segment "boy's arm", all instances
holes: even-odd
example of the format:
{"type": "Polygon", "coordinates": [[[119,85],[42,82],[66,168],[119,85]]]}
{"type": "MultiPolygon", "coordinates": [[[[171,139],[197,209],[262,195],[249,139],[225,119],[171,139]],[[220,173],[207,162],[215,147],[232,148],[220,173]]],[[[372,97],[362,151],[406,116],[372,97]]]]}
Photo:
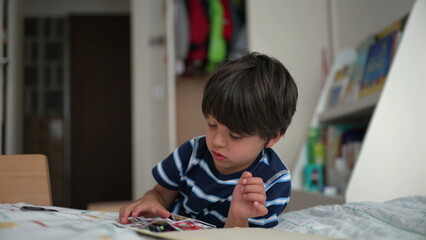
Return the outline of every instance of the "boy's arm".
{"type": "Polygon", "coordinates": [[[230,208],[228,212],[228,216],[225,224],[225,228],[238,227],[249,227],[248,218],[250,218],[267,215],[268,209],[264,206],[266,199],[266,194],[264,189],[263,180],[257,177],[252,177],[252,174],[249,172],[244,172],[241,177],[233,192],[231,204],[230,208]]]}
{"type": "Polygon", "coordinates": [[[178,191],[172,190],[165,188],[158,184],[154,188],[147,192],[144,196],[128,205],[121,208],[119,216],[120,222],[124,224],[128,222],[128,217],[136,217],[141,215],[153,217],[163,217],[165,218],[170,216],[170,212],[166,210],[175,200],[178,195],[178,191]]]}

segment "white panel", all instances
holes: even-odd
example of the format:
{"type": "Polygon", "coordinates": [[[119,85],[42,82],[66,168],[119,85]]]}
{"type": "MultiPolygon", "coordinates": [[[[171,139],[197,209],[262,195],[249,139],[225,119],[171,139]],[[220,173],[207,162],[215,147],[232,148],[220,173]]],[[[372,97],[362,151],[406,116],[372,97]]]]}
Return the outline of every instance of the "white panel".
{"type": "Polygon", "coordinates": [[[5,110],[4,114],[5,134],[5,144],[4,154],[17,154],[22,153],[22,125],[23,127],[22,118],[22,91],[18,91],[22,88],[22,58],[21,60],[22,52],[22,12],[22,0],[17,0],[13,1],[9,1],[8,6],[8,41],[7,51],[8,63],[5,70],[7,79],[5,86],[5,110]]]}
{"type": "Polygon", "coordinates": [[[425,45],[426,41],[426,0],[421,0],[415,3],[414,8],[407,23],[404,34],[383,90],[381,98],[376,108],[365,139],[362,150],[348,187],[346,197],[347,202],[358,201],[383,201],[398,197],[420,194],[425,195],[426,191],[425,183],[426,179],[426,152],[425,148],[426,130],[425,126],[426,120],[426,49],[425,45]]]}
{"type": "MultiPolygon", "coordinates": [[[[3,125],[4,121],[4,114],[3,116],[4,108],[4,72],[5,68],[6,58],[2,57],[4,56],[3,52],[3,48],[0,48],[0,124],[3,125]]],[[[0,155],[3,151],[3,141],[4,143],[3,134],[3,128],[0,128],[0,155]]],[[[6,0],[1,0],[0,3],[0,19],[4,19],[4,1],[6,0]]],[[[3,31],[1,31],[0,34],[0,41],[3,42],[5,37],[5,35],[3,31]]],[[[7,25],[2,20],[1,22],[3,26],[4,24],[7,29],[7,25]]]]}
{"type": "MultiPolygon", "coordinates": [[[[173,151],[177,146],[177,127],[176,104],[176,75],[175,64],[171,62],[167,65],[167,92],[168,122],[169,132],[168,130],[169,140],[169,152],[173,151]]],[[[175,13],[174,2],[170,1],[166,1],[166,38],[167,43],[166,45],[167,59],[175,59],[175,48],[174,44],[175,40],[174,23],[174,17],[173,13],[175,13]]]]}
{"type": "MultiPolygon", "coordinates": [[[[356,53],[355,49],[346,49],[339,52],[335,59],[336,59],[331,67],[330,72],[326,80],[317,103],[312,119],[309,126],[312,127],[316,127],[319,125],[319,121],[318,116],[326,109],[327,103],[328,92],[333,82],[335,74],[344,66],[349,63],[353,62],[356,57],[356,53]]],[[[306,140],[301,150],[300,148],[298,159],[293,171],[292,178],[292,188],[297,190],[303,189],[303,180],[304,182],[303,174],[303,170],[307,162],[307,155],[306,151],[307,145],[306,140]]]]}
{"type": "Polygon", "coordinates": [[[154,186],[155,182],[150,171],[154,165],[165,158],[169,152],[169,146],[168,109],[167,100],[163,94],[158,94],[166,89],[167,81],[165,57],[166,48],[164,40],[166,32],[165,27],[165,19],[163,13],[165,1],[139,0],[132,0],[131,14],[132,50],[132,142],[133,198],[139,198],[148,190],[154,186]]]}

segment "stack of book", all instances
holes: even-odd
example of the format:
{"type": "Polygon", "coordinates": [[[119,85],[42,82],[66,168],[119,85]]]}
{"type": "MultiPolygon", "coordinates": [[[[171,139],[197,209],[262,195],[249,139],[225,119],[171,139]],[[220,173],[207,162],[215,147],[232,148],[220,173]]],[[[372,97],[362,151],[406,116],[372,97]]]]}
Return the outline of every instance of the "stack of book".
{"type": "Polygon", "coordinates": [[[336,194],[344,194],[349,179],[357,158],[359,154],[367,126],[358,124],[338,124],[336,125],[329,125],[325,127],[314,127],[309,130],[307,149],[308,162],[304,169],[305,185],[305,190],[317,192],[323,191],[327,188],[334,188],[336,194]]]}
{"type": "Polygon", "coordinates": [[[406,16],[374,35],[369,37],[359,44],[356,49],[357,57],[353,62],[343,67],[335,74],[333,83],[331,87],[328,99],[328,108],[356,101],[361,98],[380,92],[383,87],[403,31],[408,16],[406,16]]]}

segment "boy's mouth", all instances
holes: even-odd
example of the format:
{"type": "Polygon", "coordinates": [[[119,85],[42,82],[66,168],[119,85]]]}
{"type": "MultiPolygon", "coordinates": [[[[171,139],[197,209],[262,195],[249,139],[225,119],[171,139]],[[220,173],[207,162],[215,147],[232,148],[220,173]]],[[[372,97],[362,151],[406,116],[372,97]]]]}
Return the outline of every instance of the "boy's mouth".
{"type": "Polygon", "coordinates": [[[226,157],[219,153],[215,151],[212,151],[212,154],[215,159],[220,160],[225,160],[226,158],[226,157]]]}

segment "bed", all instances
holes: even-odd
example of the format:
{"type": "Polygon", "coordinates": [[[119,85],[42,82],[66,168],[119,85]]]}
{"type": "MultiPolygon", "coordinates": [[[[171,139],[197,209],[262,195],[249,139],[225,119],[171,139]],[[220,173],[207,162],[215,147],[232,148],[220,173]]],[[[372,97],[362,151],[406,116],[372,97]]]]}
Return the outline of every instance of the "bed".
{"type": "MultiPolygon", "coordinates": [[[[344,239],[398,239],[411,240],[426,239],[426,195],[400,198],[381,203],[375,202],[361,202],[333,205],[324,205],[286,213],[279,215],[279,225],[272,230],[255,228],[247,229],[240,228],[228,229],[217,229],[212,232],[202,232],[211,230],[188,231],[176,233],[169,233],[168,239],[228,239],[242,239],[246,240],[271,239],[301,239],[305,240],[344,239]]],[[[49,206],[47,208],[54,211],[31,211],[25,212],[18,210],[26,203],[18,203],[14,204],[0,204],[0,239],[26,239],[31,232],[31,239],[123,239],[153,239],[148,236],[140,236],[133,231],[122,227],[117,221],[118,213],[112,212],[81,210],[49,206]]],[[[167,234],[160,238],[166,238],[167,234]]]]}
{"type": "Polygon", "coordinates": [[[279,216],[279,225],[274,229],[294,232],[353,239],[411,239],[415,240],[420,239],[426,239],[426,196],[409,196],[395,199],[381,203],[377,202],[356,202],[337,205],[324,205],[286,213],[279,216]]]}

